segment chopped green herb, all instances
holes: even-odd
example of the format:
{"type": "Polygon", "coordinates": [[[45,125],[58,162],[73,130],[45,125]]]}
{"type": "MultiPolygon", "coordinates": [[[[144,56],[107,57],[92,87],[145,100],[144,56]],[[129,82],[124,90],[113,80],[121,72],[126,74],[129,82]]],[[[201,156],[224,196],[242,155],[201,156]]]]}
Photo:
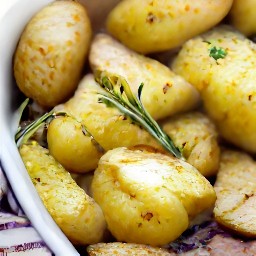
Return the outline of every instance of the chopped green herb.
{"type": "Polygon", "coordinates": [[[215,60],[226,58],[224,57],[228,54],[227,53],[223,48],[214,46],[210,48],[209,51],[209,56],[215,59],[215,60]]]}
{"type": "MultiPolygon", "coordinates": [[[[218,59],[222,59],[225,58],[226,54],[227,56],[227,52],[224,48],[215,46],[211,46],[209,49],[209,56],[213,58],[217,61],[218,59]]],[[[212,45],[212,43],[208,41],[202,41],[210,45],[212,45]]]]}

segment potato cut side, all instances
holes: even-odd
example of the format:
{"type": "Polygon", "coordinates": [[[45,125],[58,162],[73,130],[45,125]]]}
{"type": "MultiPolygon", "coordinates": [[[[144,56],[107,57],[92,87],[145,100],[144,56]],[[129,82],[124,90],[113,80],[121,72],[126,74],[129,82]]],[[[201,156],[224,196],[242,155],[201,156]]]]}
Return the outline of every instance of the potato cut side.
{"type": "Polygon", "coordinates": [[[190,221],[199,213],[213,205],[215,200],[215,193],[210,183],[191,165],[174,157],[168,156],[157,152],[153,149],[148,147],[136,147],[134,148],[119,148],[109,151],[101,158],[93,178],[92,187],[93,196],[97,203],[101,206],[110,231],[118,241],[146,244],[157,246],[163,245],[174,240],[182,234],[188,226],[190,221]]]}
{"type": "Polygon", "coordinates": [[[105,34],[98,34],[94,39],[92,43],[89,58],[90,64],[94,72],[98,70],[105,71],[123,76],[127,81],[131,88],[133,93],[137,94],[137,90],[141,83],[144,83],[142,94],[142,102],[148,111],[155,119],[159,119],[181,112],[193,109],[197,104],[199,100],[199,96],[196,90],[182,78],[172,72],[169,68],[157,61],[139,54],[127,48],[114,39],[110,36],[105,34]]]}
{"type": "Polygon", "coordinates": [[[215,219],[221,224],[233,230],[238,233],[246,236],[256,238],[256,162],[247,154],[237,151],[225,150],[222,154],[220,167],[216,182],[214,186],[217,196],[214,212],[215,219]]]}
{"type": "Polygon", "coordinates": [[[131,243],[126,243],[114,242],[112,243],[100,243],[88,246],[87,249],[89,256],[112,256],[116,255],[121,256],[146,256],[150,255],[159,256],[168,256],[173,255],[170,253],[165,249],[150,246],[146,245],[131,243]]]}
{"type": "Polygon", "coordinates": [[[30,143],[32,144],[23,145],[20,149],[20,153],[29,175],[42,201],[54,220],[70,240],[75,244],[90,244],[99,242],[103,239],[103,234],[106,228],[105,220],[101,209],[94,200],[85,193],[83,189],[78,186],[67,171],[50,155],[48,150],[45,149],[35,142],[30,143]]]}

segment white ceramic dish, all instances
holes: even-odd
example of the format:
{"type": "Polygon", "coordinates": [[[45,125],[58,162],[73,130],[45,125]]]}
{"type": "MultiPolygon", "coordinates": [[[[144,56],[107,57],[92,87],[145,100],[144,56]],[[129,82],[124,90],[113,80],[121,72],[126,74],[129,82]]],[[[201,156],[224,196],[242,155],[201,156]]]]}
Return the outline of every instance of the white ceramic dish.
{"type": "Polygon", "coordinates": [[[1,106],[0,110],[1,136],[1,162],[11,186],[20,204],[32,223],[48,246],[56,256],[75,256],[80,255],[55,223],[45,208],[36,191],[29,177],[21,159],[14,141],[14,136],[17,125],[15,118],[14,112],[20,103],[17,99],[18,91],[13,78],[12,65],[12,57],[17,43],[19,39],[20,35],[29,19],[41,8],[52,0],[9,0],[7,1],[1,1],[0,16],[0,50],[1,54],[0,63],[0,102],[1,106]]]}

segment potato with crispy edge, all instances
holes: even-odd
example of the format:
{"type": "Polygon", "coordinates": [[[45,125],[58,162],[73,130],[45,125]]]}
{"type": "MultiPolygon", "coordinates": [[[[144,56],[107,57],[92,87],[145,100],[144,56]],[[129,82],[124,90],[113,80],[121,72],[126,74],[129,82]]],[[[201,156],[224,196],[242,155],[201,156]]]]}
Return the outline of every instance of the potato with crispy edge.
{"type": "Polygon", "coordinates": [[[37,142],[32,142],[29,144],[25,144],[21,146],[20,151],[21,156],[30,177],[37,191],[45,206],[58,226],[59,226],[72,243],[85,245],[95,243],[102,241],[103,235],[106,228],[106,223],[101,209],[95,201],[85,193],[83,189],[78,186],[67,171],[50,155],[48,150],[42,147],[37,142]]]}
{"type": "Polygon", "coordinates": [[[89,256],[111,256],[115,255],[124,256],[145,256],[149,255],[160,256],[170,256],[172,255],[167,249],[159,248],[141,244],[129,243],[111,242],[113,243],[100,243],[88,246],[87,251],[89,256]]]}
{"type": "Polygon", "coordinates": [[[240,33],[228,26],[220,26],[200,36],[190,40],[184,44],[172,66],[175,72],[182,76],[193,85],[197,88],[201,95],[205,109],[210,118],[214,121],[221,136],[230,142],[248,151],[256,153],[256,89],[255,85],[256,77],[255,67],[256,59],[256,44],[246,38],[240,33]]]}
{"type": "Polygon", "coordinates": [[[220,167],[214,187],[217,195],[217,198],[214,210],[214,215],[217,222],[226,227],[240,234],[250,237],[256,238],[256,163],[249,155],[242,152],[229,150],[224,150],[221,155],[220,167]]]}
{"type": "Polygon", "coordinates": [[[213,205],[215,200],[215,193],[211,185],[194,167],[187,163],[172,156],[164,155],[149,147],[137,147],[133,148],[118,148],[108,151],[100,160],[92,182],[92,189],[93,197],[100,206],[105,216],[108,228],[117,240],[126,242],[146,244],[157,246],[163,245],[176,239],[188,226],[190,221],[199,213],[213,205]]]}
{"type": "Polygon", "coordinates": [[[256,14],[255,10],[256,4],[256,0],[242,0],[244,1],[238,0],[234,0],[229,16],[230,16],[230,20],[231,24],[244,34],[247,36],[252,35],[256,33],[256,14]]]}
{"type": "Polygon", "coordinates": [[[205,114],[198,112],[191,112],[189,113],[181,114],[167,119],[161,122],[161,125],[163,129],[172,139],[174,143],[181,151],[187,162],[193,166],[205,176],[212,176],[216,174],[218,170],[219,164],[220,150],[217,139],[217,132],[215,126],[209,118],[205,114]]]}
{"type": "Polygon", "coordinates": [[[144,129],[133,123],[131,119],[125,116],[116,107],[109,107],[105,104],[99,102],[100,94],[105,92],[95,81],[93,75],[87,75],[80,83],[75,95],[68,101],[64,104],[60,105],[55,108],[56,111],[64,111],[74,117],[57,118],[50,123],[47,134],[48,147],[52,155],[66,168],[70,171],[84,173],[95,169],[102,153],[91,138],[90,136],[84,136],[81,125],[84,124],[88,131],[92,134],[95,139],[106,151],[121,146],[132,146],[144,143],[161,149],[160,144],[144,129]]]}
{"type": "Polygon", "coordinates": [[[82,5],[74,1],[65,1],[55,1],[42,9],[30,20],[22,34],[15,53],[14,60],[14,74],[18,87],[27,97],[31,98],[44,107],[53,107],[67,99],[74,91],[77,86],[89,47],[91,38],[91,27],[89,18],[85,9],[82,5]]]}
{"type": "Polygon", "coordinates": [[[175,114],[175,113],[187,111],[193,109],[197,104],[199,100],[199,96],[196,90],[182,78],[174,73],[166,66],[157,61],[139,54],[130,50],[108,35],[104,34],[99,34],[93,39],[89,56],[90,65],[94,72],[98,70],[105,71],[123,76],[127,81],[135,95],[137,92],[138,88],[141,83],[144,83],[141,99],[143,104],[152,117],[157,120],[175,114]]]}
{"type": "Polygon", "coordinates": [[[213,1],[209,0],[199,0],[195,1],[187,0],[178,0],[174,1],[170,0],[141,0],[138,7],[138,0],[123,0],[111,11],[107,19],[107,30],[125,45],[132,49],[142,53],[149,53],[171,49],[181,45],[185,41],[205,31],[214,26],[222,20],[228,12],[230,10],[233,0],[217,0],[213,1]]]}

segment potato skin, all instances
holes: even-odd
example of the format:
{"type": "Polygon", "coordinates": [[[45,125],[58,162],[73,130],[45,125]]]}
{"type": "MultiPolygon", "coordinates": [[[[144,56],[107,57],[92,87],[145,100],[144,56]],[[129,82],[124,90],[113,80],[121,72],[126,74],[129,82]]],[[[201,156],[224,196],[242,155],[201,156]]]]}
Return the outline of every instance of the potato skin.
{"type": "Polygon", "coordinates": [[[94,200],[85,193],[83,189],[78,186],[67,171],[50,155],[48,150],[42,147],[37,142],[33,142],[26,145],[22,145],[20,149],[20,153],[29,175],[42,201],[54,220],[57,224],[71,241],[73,244],[83,244],[83,245],[95,243],[102,241],[103,234],[106,228],[106,223],[101,209],[94,200]]]}
{"type": "Polygon", "coordinates": [[[203,35],[190,40],[185,43],[171,67],[199,90],[204,106],[210,118],[214,121],[221,136],[239,147],[251,152],[256,152],[256,89],[255,85],[256,77],[255,67],[256,59],[256,44],[246,38],[238,32],[227,26],[221,26],[203,35]],[[227,54],[223,59],[216,60],[209,56],[209,50],[212,46],[221,47],[226,50],[227,54]],[[204,41],[212,42],[211,44],[204,41]]]}
{"type": "Polygon", "coordinates": [[[123,148],[118,148],[108,151],[100,160],[92,182],[92,190],[94,199],[100,205],[106,219],[108,227],[110,231],[118,241],[146,244],[154,246],[164,245],[171,241],[175,240],[188,226],[189,222],[196,214],[213,205],[215,198],[214,190],[208,181],[193,167],[187,163],[176,158],[161,154],[147,147],[143,148],[136,147],[131,149],[123,148]]]}
{"type": "Polygon", "coordinates": [[[131,88],[134,94],[137,94],[138,88],[141,83],[144,83],[141,99],[143,104],[149,113],[157,120],[181,112],[187,111],[193,109],[198,104],[199,98],[198,92],[188,83],[181,77],[173,73],[169,68],[157,61],[146,57],[128,49],[110,36],[105,34],[99,34],[94,38],[89,55],[89,60],[92,69],[96,74],[97,70],[105,71],[123,76],[127,81],[131,88]]]}
{"type": "Polygon", "coordinates": [[[256,33],[256,14],[255,12],[256,0],[243,0],[245,1],[238,0],[234,0],[229,16],[230,16],[230,20],[231,24],[235,27],[241,32],[247,36],[252,35],[256,33]]]}
{"type": "Polygon", "coordinates": [[[83,134],[82,127],[80,123],[70,117],[63,117],[52,120],[48,128],[47,137],[48,147],[51,153],[64,167],[70,171],[77,172],[83,172],[87,171],[94,170],[97,165],[99,159],[103,154],[93,143],[91,138],[83,134]]]}
{"type": "Polygon", "coordinates": [[[55,1],[41,10],[30,20],[22,34],[18,45],[16,51],[14,59],[14,73],[17,84],[20,90],[28,97],[34,100],[44,107],[53,107],[68,98],[74,91],[80,78],[80,74],[85,61],[89,46],[91,37],[91,25],[85,9],[81,4],[73,1],[55,1]]]}
{"type": "Polygon", "coordinates": [[[50,123],[47,134],[47,140],[49,149],[51,153],[64,167],[70,171],[83,173],[96,169],[98,161],[102,154],[92,142],[90,137],[82,134],[80,122],[86,126],[89,132],[93,135],[95,139],[106,151],[121,146],[132,146],[140,144],[145,144],[153,146],[157,148],[161,148],[157,141],[145,130],[141,128],[126,117],[117,109],[112,107],[108,107],[103,103],[98,103],[99,93],[105,92],[95,81],[93,75],[87,75],[80,83],[75,95],[68,101],[64,104],[60,105],[55,108],[56,111],[64,111],[79,121],[78,123],[70,118],[58,118],[50,123]]]}
{"type": "Polygon", "coordinates": [[[171,49],[181,45],[185,41],[207,30],[215,25],[223,19],[230,9],[232,4],[233,0],[217,0],[213,1],[209,0],[196,0],[198,1],[182,0],[175,1],[167,0],[141,0],[139,8],[137,0],[123,0],[111,11],[107,19],[107,30],[125,45],[134,50],[143,53],[149,53],[171,49]]]}
{"type": "Polygon", "coordinates": [[[221,163],[216,182],[214,186],[217,196],[214,212],[215,219],[222,225],[238,233],[249,237],[256,238],[256,193],[255,195],[256,187],[256,163],[249,155],[242,152],[230,150],[224,150],[221,155],[221,163]]]}
{"type": "Polygon", "coordinates": [[[220,150],[217,139],[217,132],[215,126],[207,116],[202,113],[198,112],[191,112],[189,113],[181,114],[167,119],[161,122],[161,125],[163,129],[172,139],[175,145],[181,150],[183,155],[188,163],[195,167],[201,174],[208,177],[216,174],[219,166],[220,150]]]}

